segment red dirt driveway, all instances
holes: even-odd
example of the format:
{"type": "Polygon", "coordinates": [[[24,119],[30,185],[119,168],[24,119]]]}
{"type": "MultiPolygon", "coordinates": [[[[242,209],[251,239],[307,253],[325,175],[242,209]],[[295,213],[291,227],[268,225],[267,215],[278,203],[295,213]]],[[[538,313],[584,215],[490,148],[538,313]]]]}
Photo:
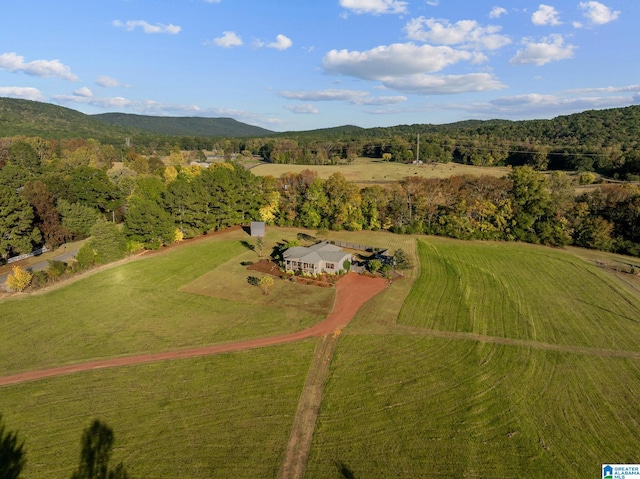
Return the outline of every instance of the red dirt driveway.
{"type": "Polygon", "coordinates": [[[328,335],[346,326],[364,303],[386,288],[387,280],[380,278],[372,278],[359,275],[355,273],[349,273],[336,284],[336,298],[333,310],[324,320],[309,328],[289,334],[230,343],[226,343],[190,349],[107,359],[41,370],[25,372],[0,378],[0,386],[18,383],[97,369],[134,365],[167,360],[199,357],[235,351],[251,349],[293,342],[308,338],[328,335]]]}

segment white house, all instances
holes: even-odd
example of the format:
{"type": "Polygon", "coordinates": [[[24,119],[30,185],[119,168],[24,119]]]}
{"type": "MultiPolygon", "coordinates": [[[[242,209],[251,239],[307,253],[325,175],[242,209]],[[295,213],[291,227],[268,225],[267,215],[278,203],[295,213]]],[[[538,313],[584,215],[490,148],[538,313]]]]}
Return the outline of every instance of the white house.
{"type": "Polygon", "coordinates": [[[325,242],[321,242],[309,247],[303,247],[299,246],[290,248],[283,253],[284,265],[286,271],[295,271],[300,270],[307,273],[316,274],[324,272],[331,273],[337,273],[342,270],[346,270],[345,262],[351,262],[352,258],[351,254],[347,253],[340,248],[332,244],[325,242]]]}

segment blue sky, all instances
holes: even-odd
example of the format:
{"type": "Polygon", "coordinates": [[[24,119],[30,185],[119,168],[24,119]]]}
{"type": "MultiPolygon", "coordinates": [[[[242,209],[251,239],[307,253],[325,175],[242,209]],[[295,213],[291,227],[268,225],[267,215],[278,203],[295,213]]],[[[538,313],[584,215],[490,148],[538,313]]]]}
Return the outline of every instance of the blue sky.
{"type": "Polygon", "coordinates": [[[0,95],[54,103],[88,113],[119,112],[156,115],[226,117],[278,131],[303,130],[351,124],[366,127],[421,123],[447,123],[468,119],[518,119],[547,118],[585,110],[625,106],[640,103],[640,53],[637,45],[640,4],[637,0],[550,0],[545,3],[523,0],[199,0],[24,0],[3,2],[0,38],[0,95]]]}

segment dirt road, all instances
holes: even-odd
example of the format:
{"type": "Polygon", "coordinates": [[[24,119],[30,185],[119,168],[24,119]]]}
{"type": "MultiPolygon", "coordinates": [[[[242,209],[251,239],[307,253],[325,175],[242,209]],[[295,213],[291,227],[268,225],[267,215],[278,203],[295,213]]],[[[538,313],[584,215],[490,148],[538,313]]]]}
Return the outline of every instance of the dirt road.
{"type": "Polygon", "coordinates": [[[362,305],[386,287],[386,280],[379,278],[370,278],[353,273],[349,273],[339,281],[336,287],[336,298],[333,310],[326,319],[307,329],[284,335],[269,337],[182,350],[114,358],[64,366],[41,370],[25,372],[4,377],[0,377],[0,386],[13,384],[98,369],[135,365],[160,361],[199,357],[235,351],[251,349],[293,342],[308,338],[328,335],[347,325],[362,305]]]}

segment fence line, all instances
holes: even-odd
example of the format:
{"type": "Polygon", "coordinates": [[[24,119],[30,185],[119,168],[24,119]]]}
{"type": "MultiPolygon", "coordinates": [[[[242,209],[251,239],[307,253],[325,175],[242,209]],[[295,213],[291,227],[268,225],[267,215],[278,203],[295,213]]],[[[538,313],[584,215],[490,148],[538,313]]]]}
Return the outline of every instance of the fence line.
{"type": "Polygon", "coordinates": [[[50,250],[45,245],[45,247],[35,250],[30,253],[23,254],[21,255],[10,258],[7,260],[7,264],[8,264],[22,260],[30,257],[40,255],[50,250]]]}
{"type": "Polygon", "coordinates": [[[334,240],[329,240],[330,243],[340,247],[362,251],[378,252],[381,253],[387,251],[387,248],[377,248],[372,246],[356,244],[352,243],[334,240]]]}

